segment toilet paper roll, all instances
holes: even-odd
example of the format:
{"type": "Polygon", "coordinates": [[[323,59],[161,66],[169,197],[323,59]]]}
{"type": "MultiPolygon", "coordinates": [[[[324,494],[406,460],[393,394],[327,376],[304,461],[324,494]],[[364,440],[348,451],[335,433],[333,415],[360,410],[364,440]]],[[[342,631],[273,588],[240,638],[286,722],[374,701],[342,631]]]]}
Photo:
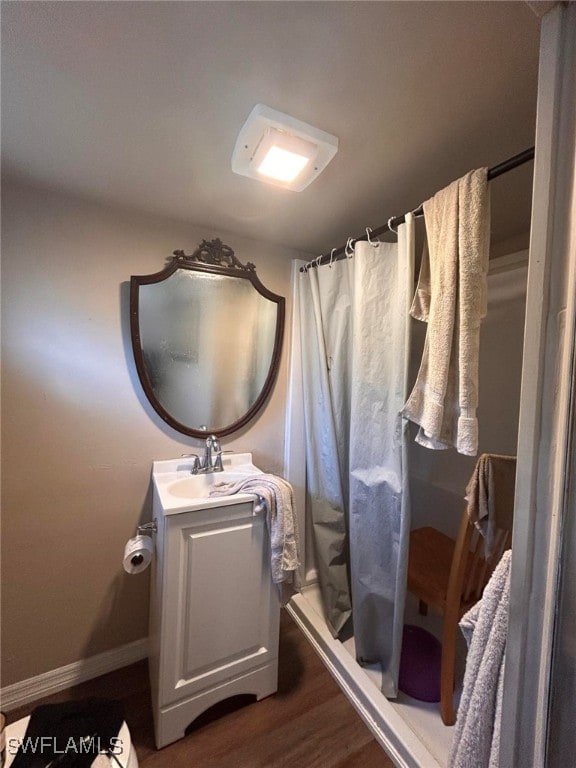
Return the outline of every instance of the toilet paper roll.
{"type": "Polygon", "coordinates": [[[123,566],[125,571],[130,574],[136,574],[146,569],[150,564],[154,550],[154,543],[150,536],[143,535],[139,535],[128,540],[125,547],[124,553],[123,566]]]}

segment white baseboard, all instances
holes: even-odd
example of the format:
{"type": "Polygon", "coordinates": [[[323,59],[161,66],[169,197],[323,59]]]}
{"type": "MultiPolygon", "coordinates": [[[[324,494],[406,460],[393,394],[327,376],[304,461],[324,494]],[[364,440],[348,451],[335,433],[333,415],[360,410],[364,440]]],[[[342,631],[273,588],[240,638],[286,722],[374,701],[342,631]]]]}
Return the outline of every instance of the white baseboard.
{"type": "Polygon", "coordinates": [[[147,657],[148,653],[148,638],[138,640],[99,654],[41,674],[37,676],[0,688],[0,707],[2,711],[9,711],[23,705],[128,665],[147,657]]]}

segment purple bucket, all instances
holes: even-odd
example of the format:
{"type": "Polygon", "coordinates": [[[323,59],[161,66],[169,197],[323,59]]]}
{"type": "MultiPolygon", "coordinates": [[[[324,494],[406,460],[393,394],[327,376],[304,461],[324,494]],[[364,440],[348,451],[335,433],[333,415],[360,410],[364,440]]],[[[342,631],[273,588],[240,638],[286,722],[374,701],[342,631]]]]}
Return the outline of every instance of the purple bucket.
{"type": "Polygon", "coordinates": [[[417,626],[405,624],[403,633],[402,650],[399,673],[399,689],[408,696],[426,702],[440,702],[441,644],[437,638],[427,631],[417,626]]]}

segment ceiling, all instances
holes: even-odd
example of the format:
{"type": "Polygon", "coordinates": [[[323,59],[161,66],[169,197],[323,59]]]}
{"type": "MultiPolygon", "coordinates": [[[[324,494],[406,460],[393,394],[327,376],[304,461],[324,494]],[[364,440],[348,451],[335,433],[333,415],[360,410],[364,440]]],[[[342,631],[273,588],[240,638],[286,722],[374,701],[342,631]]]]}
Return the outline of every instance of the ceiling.
{"type": "MultiPolygon", "coordinates": [[[[410,209],[471,168],[494,165],[534,144],[539,20],[525,2],[246,2],[2,2],[2,153],[5,172],[116,205],[319,254],[410,209]],[[260,101],[339,137],[340,151],[321,176],[303,192],[292,192],[232,174],[230,161],[237,133],[254,105],[260,101]]],[[[500,240],[525,232],[529,223],[532,163],[492,182],[493,239],[500,240]]]]}

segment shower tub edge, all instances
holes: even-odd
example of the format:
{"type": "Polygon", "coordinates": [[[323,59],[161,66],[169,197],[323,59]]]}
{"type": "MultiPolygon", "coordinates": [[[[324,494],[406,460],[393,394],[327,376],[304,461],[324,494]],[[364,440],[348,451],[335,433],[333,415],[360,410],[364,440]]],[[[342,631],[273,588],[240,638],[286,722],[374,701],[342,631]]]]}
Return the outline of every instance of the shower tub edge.
{"type": "Polygon", "coordinates": [[[419,737],[382,694],[344,647],[341,642],[333,638],[322,619],[307,600],[305,594],[300,593],[293,596],[286,608],[321,659],[345,695],[354,707],[377,741],[399,768],[443,768],[419,737]]]}

